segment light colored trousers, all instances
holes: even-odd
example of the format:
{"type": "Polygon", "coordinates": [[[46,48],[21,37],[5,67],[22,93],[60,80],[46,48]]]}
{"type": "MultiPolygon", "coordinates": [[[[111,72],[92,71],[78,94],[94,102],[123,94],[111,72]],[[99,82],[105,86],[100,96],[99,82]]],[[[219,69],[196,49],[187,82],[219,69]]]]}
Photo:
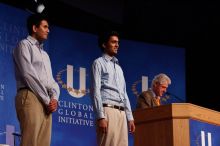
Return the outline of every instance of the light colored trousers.
{"type": "Polygon", "coordinates": [[[128,135],[127,122],[125,112],[120,110],[108,107],[104,107],[105,115],[107,118],[108,124],[107,133],[104,133],[99,130],[98,125],[97,128],[97,136],[98,146],[128,146],[128,135]]]}
{"type": "Polygon", "coordinates": [[[30,90],[26,89],[23,89],[19,91],[18,92],[15,99],[15,103],[17,115],[18,119],[20,123],[21,135],[21,141],[20,146],[50,146],[51,136],[52,116],[51,114],[46,114],[45,107],[44,109],[43,105],[35,95],[30,90]]]}

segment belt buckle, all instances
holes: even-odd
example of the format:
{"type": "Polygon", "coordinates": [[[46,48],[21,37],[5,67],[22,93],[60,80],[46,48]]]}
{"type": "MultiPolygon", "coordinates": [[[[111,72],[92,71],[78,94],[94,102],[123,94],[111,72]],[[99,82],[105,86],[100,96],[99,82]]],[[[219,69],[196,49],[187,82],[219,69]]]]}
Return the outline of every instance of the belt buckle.
{"type": "Polygon", "coordinates": [[[114,108],[114,105],[108,104],[107,103],[107,107],[114,108]]]}

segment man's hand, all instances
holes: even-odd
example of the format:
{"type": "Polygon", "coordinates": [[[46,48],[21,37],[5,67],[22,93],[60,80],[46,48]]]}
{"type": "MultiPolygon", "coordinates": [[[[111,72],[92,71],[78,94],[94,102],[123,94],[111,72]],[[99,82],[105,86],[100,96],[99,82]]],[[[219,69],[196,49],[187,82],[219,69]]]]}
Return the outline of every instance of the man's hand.
{"type": "Polygon", "coordinates": [[[129,131],[130,133],[134,133],[135,131],[135,125],[133,120],[131,121],[129,121],[128,124],[129,131]]]}
{"type": "Polygon", "coordinates": [[[106,119],[102,118],[103,119],[98,119],[97,123],[98,121],[98,127],[101,132],[106,133],[107,133],[108,123],[108,121],[106,119]]]}
{"type": "Polygon", "coordinates": [[[58,104],[57,100],[53,98],[51,98],[49,105],[47,107],[48,113],[52,113],[56,111],[58,104]]]}

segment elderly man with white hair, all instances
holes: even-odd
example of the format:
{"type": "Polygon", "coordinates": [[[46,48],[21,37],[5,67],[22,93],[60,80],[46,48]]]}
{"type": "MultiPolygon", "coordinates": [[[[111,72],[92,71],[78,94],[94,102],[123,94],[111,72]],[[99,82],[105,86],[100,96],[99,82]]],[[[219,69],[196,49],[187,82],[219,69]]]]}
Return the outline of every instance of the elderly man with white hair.
{"type": "Polygon", "coordinates": [[[150,88],[146,91],[142,92],[139,96],[137,102],[137,108],[148,108],[158,106],[162,105],[161,104],[160,100],[162,95],[166,92],[168,87],[171,83],[171,79],[165,74],[163,73],[159,73],[161,74],[156,75],[152,81],[151,88],[150,88]]]}

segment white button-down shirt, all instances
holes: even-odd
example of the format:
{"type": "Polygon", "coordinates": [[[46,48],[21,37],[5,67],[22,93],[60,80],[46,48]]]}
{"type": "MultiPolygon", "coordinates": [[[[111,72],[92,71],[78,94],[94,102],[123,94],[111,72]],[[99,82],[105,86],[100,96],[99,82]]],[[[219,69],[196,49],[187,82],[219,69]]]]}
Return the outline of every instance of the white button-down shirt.
{"type": "Polygon", "coordinates": [[[27,37],[27,38],[19,42],[19,43],[15,49],[14,48],[13,54],[15,70],[15,74],[17,86],[17,89],[24,88],[24,87],[28,88],[34,92],[37,97],[41,100],[47,105],[48,105],[51,97],[56,98],[54,99],[58,100],[60,92],[59,86],[58,85],[55,81],[52,74],[51,64],[50,59],[48,55],[43,49],[43,44],[39,44],[39,42],[34,38],[30,36],[27,37]]]}

